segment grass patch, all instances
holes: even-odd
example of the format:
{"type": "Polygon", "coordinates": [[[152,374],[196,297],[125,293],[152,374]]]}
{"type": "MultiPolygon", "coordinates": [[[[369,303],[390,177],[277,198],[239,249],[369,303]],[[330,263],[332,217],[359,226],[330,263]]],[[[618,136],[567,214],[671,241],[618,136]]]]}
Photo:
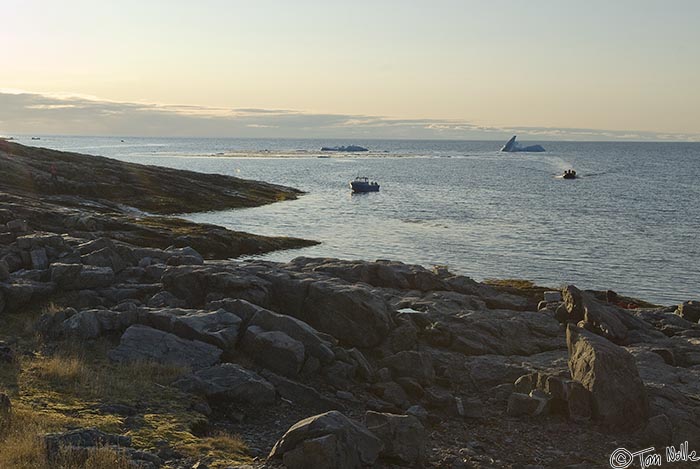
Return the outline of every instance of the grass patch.
{"type": "Polygon", "coordinates": [[[216,461],[209,466],[217,469],[239,464],[243,462],[250,462],[250,458],[246,455],[247,447],[240,437],[236,435],[231,435],[224,433],[220,433],[209,437],[206,437],[185,445],[181,446],[180,450],[184,453],[194,457],[205,457],[216,461]]]}
{"type": "Polygon", "coordinates": [[[193,397],[169,385],[188,369],[149,362],[129,364],[114,364],[107,359],[107,353],[115,344],[106,339],[83,343],[72,341],[41,343],[34,331],[34,321],[43,313],[54,313],[63,309],[55,303],[48,303],[20,313],[5,315],[0,319],[0,338],[13,338],[18,359],[13,364],[0,364],[0,391],[9,394],[14,409],[8,417],[0,417],[0,468],[74,469],[81,468],[120,468],[126,467],[124,456],[109,448],[99,448],[77,459],[67,452],[59,461],[48,464],[40,435],[79,427],[95,427],[106,432],[131,436],[134,448],[154,451],[165,441],[182,455],[199,458],[210,457],[213,469],[250,462],[244,442],[239,437],[221,433],[203,436],[192,433],[205,417],[190,409],[193,397]],[[130,407],[136,413],[128,418],[109,407],[116,404],[130,407]]]}

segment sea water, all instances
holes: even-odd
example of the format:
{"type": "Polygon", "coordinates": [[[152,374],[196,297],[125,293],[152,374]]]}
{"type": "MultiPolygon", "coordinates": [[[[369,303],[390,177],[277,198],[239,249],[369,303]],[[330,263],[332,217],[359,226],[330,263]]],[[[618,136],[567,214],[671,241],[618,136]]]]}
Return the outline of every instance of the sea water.
{"type": "Polygon", "coordinates": [[[609,289],[664,305],[700,297],[700,143],[535,142],[547,148],[545,153],[499,153],[502,142],[438,141],[149,138],[42,136],[40,142],[18,137],[20,143],[112,157],[128,161],[255,179],[299,188],[307,193],[297,200],[253,208],[182,215],[188,219],[264,235],[291,236],[322,241],[319,246],[267,254],[266,259],[286,261],[298,256],[336,257],[346,259],[392,259],[429,266],[446,265],[451,271],[482,280],[488,278],[523,278],[551,287],[572,283],[582,288],[609,289]],[[357,176],[367,176],[382,184],[379,193],[352,195],[348,183],[357,176]],[[371,152],[355,154],[333,154],[331,158],[319,158],[321,147],[350,144],[366,146],[371,152]],[[575,181],[560,178],[564,170],[574,168],[579,176],[575,181]]]}

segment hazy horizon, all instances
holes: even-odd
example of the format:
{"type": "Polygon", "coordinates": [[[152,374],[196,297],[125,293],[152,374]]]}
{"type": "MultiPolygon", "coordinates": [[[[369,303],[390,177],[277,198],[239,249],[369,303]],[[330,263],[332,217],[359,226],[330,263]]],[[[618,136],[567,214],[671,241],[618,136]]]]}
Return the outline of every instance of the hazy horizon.
{"type": "Polygon", "coordinates": [[[359,1],[351,5],[341,2],[263,0],[254,4],[238,1],[206,0],[195,4],[179,1],[121,2],[117,9],[109,3],[74,0],[58,3],[35,0],[8,0],[3,8],[4,20],[0,40],[6,47],[0,77],[0,134],[59,134],[279,138],[381,138],[499,140],[512,133],[525,139],[556,140],[700,141],[700,61],[700,32],[695,23],[700,14],[700,3],[686,0],[671,3],[654,0],[576,3],[541,0],[526,3],[515,0],[481,1],[359,1]]]}

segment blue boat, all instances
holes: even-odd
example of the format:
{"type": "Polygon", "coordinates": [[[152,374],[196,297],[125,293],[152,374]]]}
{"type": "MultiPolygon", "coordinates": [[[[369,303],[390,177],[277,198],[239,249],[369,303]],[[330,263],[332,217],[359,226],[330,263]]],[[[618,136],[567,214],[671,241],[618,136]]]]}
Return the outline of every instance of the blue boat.
{"type": "Polygon", "coordinates": [[[374,192],[378,192],[380,187],[378,183],[373,181],[371,183],[367,177],[357,177],[355,180],[350,182],[351,187],[353,192],[357,193],[374,192]]]}

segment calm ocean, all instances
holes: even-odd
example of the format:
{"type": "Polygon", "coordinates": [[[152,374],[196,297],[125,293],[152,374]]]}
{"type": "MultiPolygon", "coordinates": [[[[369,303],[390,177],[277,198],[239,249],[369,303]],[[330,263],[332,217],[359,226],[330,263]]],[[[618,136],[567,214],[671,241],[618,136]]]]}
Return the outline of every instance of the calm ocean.
{"type": "Polygon", "coordinates": [[[700,297],[700,143],[603,143],[541,142],[547,153],[499,153],[502,142],[350,140],[112,138],[42,136],[41,141],[19,138],[20,143],[112,157],[129,161],[263,180],[299,188],[308,193],[298,200],[249,209],[185,215],[189,219],[260,234],[292,236],[320,240],[322,244],[312,248],[274,253],[265,258],[285,261],[297,256],[315,256],[368,259],[388,258],[426,265],[447,265],[451,270],[481,280],[487,278],[524,278],[552,287],[571,282],[582,288],[609,289],[665,305],[700,297]],[[321,146],[358,144],[373,150],[368,154],[316,158],[321,146]],[[357,175],[371,177],[381,183],[381,192],[351,196],[347,183],[357,175]],[[568,167],[576,170],[581,178],[569,182],[558,177],[568,167]]]}

